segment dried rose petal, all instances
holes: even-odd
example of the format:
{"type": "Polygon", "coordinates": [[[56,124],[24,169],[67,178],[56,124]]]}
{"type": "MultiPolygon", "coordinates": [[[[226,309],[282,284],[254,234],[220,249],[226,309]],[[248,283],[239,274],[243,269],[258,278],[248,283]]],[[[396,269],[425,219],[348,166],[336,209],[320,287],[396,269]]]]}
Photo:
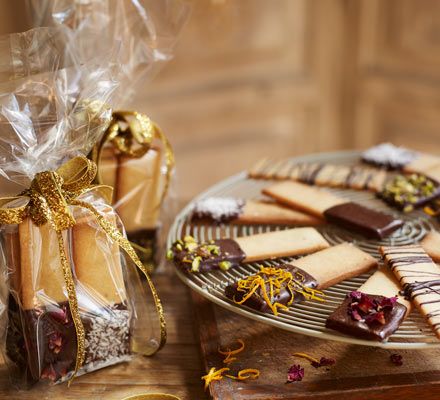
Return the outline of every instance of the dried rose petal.
{"type": "Polygon", "coordinates": [[[362,293],[358,291],[351,291],[353,292],[349,293],[349,297],[354,300],[360,300],[362,296],[362,293]]]}
{"type": "Polygon", "coordinates": [[[53,351],[56,355],[60,352],[62,345],[63,340],[62,335],[58,332],[53,332],[48,335],[48,345],[49,349],[53,351]]]}
{"type": "Polygon", "coordinates": [[[401,355],[394,353],[390,355],[390,361],[397,366],[402,366],[403,364],[403,359],[401,355]]]}
{"type": "Polygon", "coordinates": [[[287,376],[287,383],[295,382],[300,381],[303,379],[304,375],[304,368],[300,368],[302,367],[299,365],[293,365],[289,368],[287,376]]]}
{"type": "Polygon", "coordinates": [[[323,366],[329,366],[334,365],[336,361],[335,360],[331,358],[321,357],[320,362],[312,361],[311,364],[314,368],[319,368],[323,366]]]}
{"type": "Polygon", "coordinates": [[[66,306],[61,307],[63,308],[58,308],[52,311],[50,311],[50,316],[54,319],[64,324],[68,323],[69,321],[67,310],[66,306]]]}
{"type": "Polygon", "coordinates": [[[52,364],[51,364],[43,370],[41,374],[41,379],[48,379],[52,381],[55,381],[57,376],[56,377],[56,372],[52,364]]]}
{"type": "Polygon", "coordinates": [[[357,307],[359,309],[365,313],[369,313],[373,308],[374,310],[374,304],[370,297],[364,294],[362,294],[361,299],[357,307]]]}
{"type": "Polygon", "coordinates": [[[320,365],[323,366],[330,366],[335,364],[336,362],[335,360],[331,358],[321,357],[320,361],[320,365]]]}
{"type": "Polygon", "coordinates": [[[359,313],[356,309],[349,309],[349,314],[352,318],[353,320],[360,321],[363,319],[359,313]]]}
{"type": "Polygon", "coordinates": [[[383,311],[381,311],[374,313],[370,314],[365,317],[365,322],[369,325],[370,325],[376,322],[381,323],[379,324],[383,325],[386,323],[384,313],[383,311]]]}
{"type": "Polygon", "coordinates": [[[391,308],[392,309],[395,305],[397,301],[397,296],[396,296],[388,298],[388,297],[383,298],[378,307],[379,307],[379,309],[391,308]]]}

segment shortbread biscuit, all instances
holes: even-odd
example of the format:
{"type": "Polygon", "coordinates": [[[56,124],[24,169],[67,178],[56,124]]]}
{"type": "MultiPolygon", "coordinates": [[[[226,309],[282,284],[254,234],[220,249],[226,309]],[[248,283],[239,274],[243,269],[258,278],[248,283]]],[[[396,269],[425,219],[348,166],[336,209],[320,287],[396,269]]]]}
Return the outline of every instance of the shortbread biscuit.
{"type": "Polygon", "coordinates": [[[1,234],[1,244],[4,249],[5,265],[7,269],[7,273],[10,290],[19,295],[20,297],[21,289],[21,276],[20,257],[21,259],[20,250],[20,240],[18,231],[18,227],[14,226],[3,227],[1,234]]]}
{"type": "Polygon", "coordinates": [[[420,243],[423,248],[428,255],[436,262],[440,262],[440,233],[436,231],[430,231],[424,238],[420,243]]]}
{"type": "Polygon", "coordinates": [[[403,167],[403,171],[411,173],[424,173],[440,165],[440,157],[424,153],[423,154],[419,154],[419,156],[409,163],[403,167]]]}
{"type": "Polygon", "coordinates": [[[303,184],[295,182],[282,182],[263,189],[263,193],[288,206],[310,213],[319,217],[325,217],[326,220],[349,230],[359,233],[370,238],[382,239],[388,236],[398,229],[403,226],[404,222],[390,215],[365,207],[360,204],[348,201],[329,192],[303,184]]]}
{"type": "Polygon", "coordinates": [[[391,247],[381,247],[380,250],[384,258],[385,263],[395,275],[401,284],[405,296],[413,302],[432,327],[436,335],[440,338],[440,267],[436,265],[422,247],[417,245],[407,245],[409,246],[391,247]]]}
{"type": "Polygon", "coordinates": [[[219,269],[225,270],[238,265],[242,262],[251,262],[280,257],[287,257],[296,255],[307,254],[329,247],[328,242],[313,227],[275,231],[231,239],[218,239],[200,243],[190,236],[175,241],[167,253],[167,258],[173,261],[181,269],[192,272],[204,272],[219,269]]]}
{"type": "Polygon", "coordinates": [[[292,225],[319,225],[325,222],[321,219],[313,216],[281,205],[273,202],[251,200],[247,200],[244,206],[243,211],[234,222],[242,224],[269,224],[292,225]]]}
{"type": "MultiPolygon", "coordinates": [[[[99,305],[107,305],[123,303],[126,299],[126,295],[121,263],[121,255],[119,246],[109,238],[107,234],[96,224],[94,216],[88,215],[78,219],[75,225],[72,229],[72,257],[74,265],[75,273],[78,284],[86,291],[90,298],[96,298],[97,301],[104,301],[107,303],[99,305]]],[[[114,217],[108,216],[109,222],[114,223],[114,217]]]]}
{"type": "MultiPolygon", "coordinates": [[[[65,292],[65,282],[63,272],[60,263],[60,258],[57,235],[53,228],[48,224],[40,226],[36,226],[29,217],[19,224],[20,256],[21,276],[21,295],[22,307],[26,310],[34,309],[52,302],[61,303],[67,301],[67,296],[65,292]]],[[[63,234],[66,243],[67,234],[66,230],[63,234]]]]}
{"type": "Polygon", "coordinates": [[[325,249],[286,264],[270,267],[262,266],[258,273],[241,279],[237,282],[228,286],[225,291],[226,296],[238,304],[243,304],[263,312],[271,311],[276,315],[279,308],[284,309],[294,303],[310,299],[324,301],[323,293],[316,289],[323,289],[329,286],[367,271],[377,265],[376,260],[362,251],[349,244],[345,243],[337,246],[325,249]],[[270,287],[280,288],[271,297],[270,287]]]}
{"type": "Polygon", "coordinates": [[[289,208],[274,202],[258,200],[246,200],[230,197],[208,197],[195,202],[190,217],[193,222],[209,220],[218,223],[229,222],[239,224],[270,224],[293,225],[315,225],[322,224],[324,221],[305,213],[295,210],[289,208]]]}
{"type": "Polygon", "coordinates": [[[114,192],[113,194],[114,198],[117,198],[117,171],[118,161],[113,149],[113,146],[104,146],[101,157],[99,163],[99,172],[101,180],[103,184],[108,185],[114,188],[114,192]]]}
{"type": "Polygon", "coordinates": [[[261,192],[273,198],[277,201],[298,210],[304,211],[320,218],[324,218],[324,213],[327,209],[346,202],[347,201],[327,191],[318,188],[295,182],[281,182],[266,188],[261,192]]]}
{"type": "Polygon", "coordinates": [[[397,297],[397,301],[403,305],[407,308],[407,315],[411,312],[412,308],[412,303],[408,300],[400,293],[401,287],[399,283],[396,278],[390,270],[385,267],[381,267],[372,275],[368,278],[366,282],[359,287],[358,291],[365,293],[376,295],[379,295],[387,297],[397,297]]]}
{"type": "Polygon", "coordinates": [[[357,165],[351,166],[335,164],[295,162],[291,160],[272,161],[274,160],[265,159],[260,161],[248,171],[248,177],[256,179],[266,179],[291,180],[319,186],[349,188],[362,190],[365,189],[376,192],[381,191],[389,176],[386,170],[380,168],[357,165]]]}
{"type": "Polygon", "coordinates": [[[341,281],[357,276],[377,267],[377,262],[372,256],[349,243],[343,243],[301,258],[292,262],[293,265],[305,271],[313,277],[318,283],[318,289],[324,289],[341,281]]]}
{"type": "Polygon", "coordinates": [[[320,233],[313,228],[296,228],[287,230],[275,231],[249,236],[241,237],[234,239],[238,244],[246,256],[243,262],[252,262],[266,259],[292,256],[311,253],[329,247],[328,242],[324,239],[320,233]]]}
{"type": "Polygon", "coordinates": [[[380,341],[384,341],[397,330],[406,317],[411,312],[412,304],[399,294],[400,286],[396,279],[390,271],[385,268],[381,268],[374,273],[360,288],[355,291],[349,292],[341,304],[326,320],[326,327],[347,334],[363,339],[380,341]]]}
{"type": "Polygon", "coordinates": [[[115,208],[124,224],[126,230],[129,232],[145,229],[155,228],[158,222],[163,181],[161,171],[161,156],[159,151],[155,149],[150,149],[143,157],[137,158],[121,157],[117,178],[118,196],[115,204],[115,208]]]}

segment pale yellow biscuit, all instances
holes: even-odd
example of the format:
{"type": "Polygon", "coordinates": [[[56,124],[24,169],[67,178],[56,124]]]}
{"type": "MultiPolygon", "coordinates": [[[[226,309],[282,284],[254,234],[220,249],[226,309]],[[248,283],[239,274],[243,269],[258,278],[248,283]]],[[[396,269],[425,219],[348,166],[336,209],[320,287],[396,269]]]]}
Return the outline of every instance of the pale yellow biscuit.
{"type": "MultiPolygon", "coordinates": [[[[64,277],[60,262],[60,258],[57,235],[55,231],[47,224],[38,227],[28,218],[19,225],[21,281],[21,295],[22,307],[25,309],[31,309],[54,302],[61,303],[67,300],[64,277]]],[[[65,240],[67,237],[66,232],[63,232],[65,240]]]]}
{"type": "Polygon", "coordinates": [[[312,225],[312,226],[324,223],[323,220],[302,212],[294,210],[276,203],[272,202],[253,200],[247,200],[243,209],[243,213],[235,220],[232,222],[242,224],[270,224],[293,225],[312,225]]]}
{"type": "Polygon", "coordinates": [[[436,335],[440,338],[440,299],[439,286],[436,282],[440,279],[440,267],[434,263],[421,246],[414,245],[412,246],[388,247],[381,247],[380,250],[384,258],[385,263],[392,271],[404,289],[409,285],[413,287],[408,292],[412,301],[426,319],[433,329],[436,335]]]}
{"type": "Polygon", "coordinates": [[[385,267],[382,267],[372,274],[368,279],[358,290],[364,293],[374,295],[379,295],[387,297],[392,297],[397,296],[397,300],[400,304],[404,305],[407,309],[406,316],[411,312],[412,308],[412,303],[404,298],[400,293],[401,287],[399,283],[396,278],[390,270],[385,267]]]}
{"type": "Polygon", "coordinates": [[[3,239],[5,260],[7,270],[9,285],[11,290],[19,296],[21,292],[21,280],[20,273],[21,275],[20,260],[20,241],[18,231],[18,227],[12,226],[3,227],[2,235],[3,239]]]}
{"type": "Polygon", "coordinates": [[[346,203],[347,201],[325,190],[304,184],[295,182],[281,182],[263,189],[263,193],[273,198],[277,201],[288,206],[314,215],[323,218],[324,214],[324,211],[336,205],[346,203]]]}
{"type": "MultiPolygon", "coordinates": [[[[80,287],[84,288],[88,296],[94,297],[97,303],[102,302],[101,306],[105,306],[116,303],[121,303],[126,299],[126,295],[121,263],[121,254],[119,246],[114,242],[112,242],[106,233],[96,224],[94,215],[80,217],[72,230],[72,257],[74,265],[76,277],[80,287]]],[[[114,215],[108,215],[107,218],[113,224],[115,219],[114,215]]]]}
{"type": "Polygon", "coordinates": [[[324,239],[320,233],[313,228],[297,228],[286,230],[276,231],[243,237],[235,238],[235,240],[246,255],[244,262],[252,262],[266,259],[291,256],[311,253],[329,247],[328,242],[324,239]]]}
{"type": "Polygon", "coordinates": [[[164,180],[161,171],[161,153],[156,149],[150,149],[143,157],[137,158],[121,157],[118,173],[117,182],[117,199],[115,203],[115,208],[128,232],[133,232],[142,229],[152,229],[157,226],[160,209],[160,201],[164,180]]]}
{"type": "Polygon", "coordinates": [[[440,157],[428,154],[421,154],[411,162],[403,167],[403,171],[413,173],[424,173],[429,170],[439,165],[440,165],[440,157]]]}
{"type": "Polygon", "coordinates": [[[377,267],[377,261],[367,253],[348,243],[344,243],[339,245],[328,248],[299,259],[292,262],[293,265],[303,270],[315,278],[318,283],[318,288],[323,289],[342,281],[359,275],[377,267]]]}
{"type": "Polygon", "coordinates": [[[440,262],[440,233],[436,231],[430,231],[424,238],[420,243],[423,248],[428,255],[436,262],[440,262]]]}
{"type": "Polygon", "coordinates": [[[102,153],[99,165],[99,173],[103,184],[108,185],[114,188],[114,196],[116,197],[117,193],[116,192],[117,189],[116,184],[118,161],[116,156],[114,153],[113,147],[105,146],[102,151],[102,153]]]}
{"type": "Polygon", "coordinates": [[[440,182],[440,164],[438,164],[426,170],[425,175],[432,179],[437,180],[435,181],[440,182]]]}

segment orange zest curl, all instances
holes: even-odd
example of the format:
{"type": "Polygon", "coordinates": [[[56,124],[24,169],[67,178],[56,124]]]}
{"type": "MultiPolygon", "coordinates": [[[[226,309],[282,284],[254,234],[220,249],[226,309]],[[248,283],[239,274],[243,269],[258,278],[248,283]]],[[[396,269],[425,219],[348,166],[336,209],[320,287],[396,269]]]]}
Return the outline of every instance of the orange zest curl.
{"type": "Polygon", "coordinates": [[[320,361],[317,359],[305,353],[301,353],[297,352],[299,353],[294,353],[293,356],[296,357],[303,358],[309,360],[310,362],[314,362],[319,364],[320,361]]]}
{"type": "Polygon", "coordinates": [[[237,341],[240,345],[240,347],[234,350],[228,349],[224,351],[220,350],[222,349],[218,349],[219,353],[226,356],[224,360],[223,361],[224,364],[229,364],[236,360],[238,358],[232,356],[237,354],[243,351],[245,347],[245,344],[243,340],[239,339],[237,339],[237,341]]]}
{"type": "Polygon", "coordinates": [[[204,389],[206,390],[211,382],[221,380],[225,377],[227,377],[234,380],[238,380],[242,381],[250,379],[257,379],[260,375],[260,371],[256,369],[243,369],[238,372],[237,376],[225,374],[225,372],[229,371],[229,368],[222,368],[217,370],[215,367],[212,367],[207,375],[203,376],[201,379],[205,381],[204,389]]]}
{"type": "Polygon", "coordinates": [[[295,272],[295,278],[289,270],[282,268],[260,266],[260,271],[256,274],[250,276],[244,279],[239,280],[237,290],[245,293],[240,301],[233,300],[237,304],[242,304],[248,300],[255,293],[262,297],[272,311],[274,315],[278,315],[278,309],[287,309],[294,302],[295,294],[301,295],[307,300],[314,299],[312,300],[325,301],[321,296],[325,296],[323,292],[307,287],[303,285],[305,278],[300,272],[295,272]],[[289,301],[286,305],[273,301],[275,295],[279,294],[282,289],[288,290],[291,296],[289,301]]]}
{"type": "Polygon", "coordinates": [[[429,206],[425,206],[423,209],[423,211],[427,214],[431,216],[438,216],[440,214],[440,210],[435,210],[429,206]]]}
{"type": "Polygon", "coordinates": [[[227,377],[236,380],[242,380],[240,381],[251,379],[257,379],[260,375],[260,371],[257,369],[244,369],[239,371],[237,376],[228,375],[224,375],[227,377]]]}
{"type": "Polygon", "coordinates": [[[223,379],[224,375],[223,374],[231,369],[227,368],[222,368],[217,370],[214,366],[209,371],[207,375],[203,376],[201,379],[205,381],[204,389],[206,390],[211,382],[216,381],[223,379]]]}

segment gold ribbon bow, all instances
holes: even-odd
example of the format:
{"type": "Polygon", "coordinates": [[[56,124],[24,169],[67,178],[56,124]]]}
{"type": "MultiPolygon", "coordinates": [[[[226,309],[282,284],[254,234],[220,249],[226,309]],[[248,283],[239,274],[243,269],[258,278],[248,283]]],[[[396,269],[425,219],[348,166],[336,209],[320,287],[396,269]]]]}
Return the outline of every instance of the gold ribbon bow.
{"type": "Polygon", "coordinates": [[[145,267],[140,260],[127,239],[122,235],[118,229],[98,212],[93,205],[79,199],[80,195],[93,190],[98,190],[106,201],[110,201],[112,188],[104,185],[91,185],[97,173],[97,167],[94,162],[81,156],[70,160],[55,171],[44,171],[36,174],[29,188],[16,197],[0,198],[0,224],[20,224],[26,217],[30,217],[35,224],[39,226],[49,223],[57,234],[61,265],[68,295],[68,300],[75,328],[77,340],[77,352],[75,370],[69,381],[69,385],[83,364],[85,356],[85,332],[80,316],[72,272],[65,249],[62,231],[72,227],[76,223],[69,206],[76,206],[88,209],[95,217],[102,230],[125,251],[139,269],[145,275],[153,297],[160,324],[160,341],[156,349],[146,355],[153,354],[162,348],[166,341],[166,325],[162,306],[154,286],[145,267]],[[15,206],[17,200],[21,205],[15,206]]]}
{"type": "MultiPolygon", "coordinates": [[[[131,158],[140,158],[147,153],[150,149],[154,140],[156,139],[162,142],[165,149],[166,179],[159,205],[160,206],[165,198],[169,188],[172,173],[175,163],[174,154],[170,143],[161,129],[147,115],[134,111],[115,111],[112,115],[112,120],[101,141],[93,149],[91,155],[92,159],[98,166],[103,146],[107,141],[111,142],[120,153],[131,158]]],[[[98,171],[97,178],[97,182],[101,184],[102,180],[98,171]]]]}

